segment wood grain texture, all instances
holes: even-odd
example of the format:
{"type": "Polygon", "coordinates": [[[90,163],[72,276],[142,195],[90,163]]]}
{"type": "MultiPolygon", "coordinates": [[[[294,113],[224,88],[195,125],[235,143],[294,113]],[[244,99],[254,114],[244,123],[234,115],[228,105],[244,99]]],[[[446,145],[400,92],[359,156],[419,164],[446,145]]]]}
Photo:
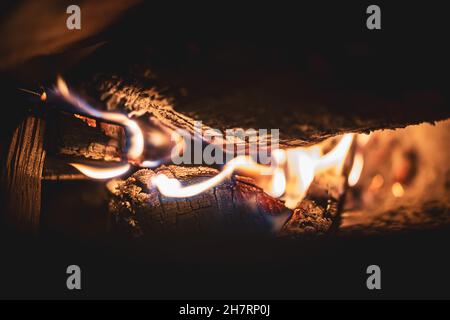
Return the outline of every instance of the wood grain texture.
{"type": "Polygon", "coordinates": [[[280,236],[287,237],[315,236],[327,233],[338,225],[340,206],[343,200],[345,179],[326,180],[325,176],[315,180],[306,198],[298,204],[298,208],[293,211],[285,207],[283,201],[270,196],[257,186],[252,179],[235,175],[211,189],[193,197],[183,198],[174,198],[163,196],[151,183],[151,178],[157,174],[162,173],[169,177],[176,178],[184,185],[191,185],[213,177],[219,172],[215,169],[204,167],[186,167],[170,165],[161,167],[155,170],[141,169],[125,180],[117,179],[109,182],[110,200],[109,210],[112,215],[117,229],[134,236],[173,234],[179,235],[188,234],[208,233],[212,234],[223,231],[227,234],[244,231],[244,232],[275,233],[280,236]]]}
{"type": "Polygon", "coordinates": [[[6,165],[3,169],[2,184],[5,189],[5,219],[7,223],[15,229],[26,232],[34,232],[38,230],[39,225],[41,202],[41,179],[45,156],[46,154],[43,145],[45,126],[45,120],[34,116],[28,116],[15,131],[12,137],[10,146],[7,154],[6,165]]]}
{"type": "Polygon", "coordinates": [[[126,158],[125,147],[125,133],[123,127],[96,119],[60,112],[56,112],[48,115],[48,128],[46,136],[46,148],[52,156],[68,159],[73,162],[78,161],[89,160],[107,162],[119,162],[126,158]]]}
{"type": "Polygon", "coordinates": [[[124,227],[135,235],[160,235],[166,233],[180,234],[189,233],[213,233],[219,230],[239,230],[243,228],[249,230],[264,230],[269,233],[273,225],[271,219],[283,215],[286,220],[288,211],[281,201],[270,197],[246,178],[236,177],[227,180],[215,187],[196,196],[187,198],[174,198],[163,196],[150,184],[150,178],[159,173],[163,173],[170,177],[175,177],[186,185],[194,184],[205,180],[217,174],[218,170],[205,167],[162,166],[154,171],[145,169],[138,171],[126,180],[114,180],[107,184],[111,194],[110,211],[113,215],[117,224],[124,227]]]}
{"type": "MultiPolygon", "coordinates": [[[[213,128],[224,132],[228,129],[280,129],[280,147],[302,146],[314,144],[329,137],[349,132],[367,132],[379,129],[401,128],[411,124],[441,120],[449,117],[448,98],[441,85],[432,88],[421,79],[414,78],[414,86],[396,69],[396,75],[405,83],[393,83],[388,73],[376,72],[376,81],[371,79],[370,72],[364,74],[356,62],[344,52],[333,50],[325,56],[304,58],[317,53],[297,49],[299,58],[285,59],[283,50],[266,52],[263,48],[238,47],[223,47],[219,51],[211,49],[191,62],[181,47],[179,54],[185,58],[180,58],[174,53],[140,48],[136,55],[128,53],[129,64],[123,61],[120,66],[103,64],[101,71],[95,70],[86,62],[84,74],[75,81],[87,95],[96,99],[105,109],[128,111],[146,111],[162,123],[171,128],[180,128],[192,133],[195,121],[202,121],[204,131],[213,128]],[[328,67],[324,72],[316,71],[319,57],[328,67]],[[164,54],[170,56],[164,61],[164,54]]],[[[371,58],[377,59],[370,54],[361,58],[372,73],[371,58]]],[[[105,48],[106,55],[118,48],[105,48]]],[[[95,62],[105,53],[99,52],[95,62]]]]}

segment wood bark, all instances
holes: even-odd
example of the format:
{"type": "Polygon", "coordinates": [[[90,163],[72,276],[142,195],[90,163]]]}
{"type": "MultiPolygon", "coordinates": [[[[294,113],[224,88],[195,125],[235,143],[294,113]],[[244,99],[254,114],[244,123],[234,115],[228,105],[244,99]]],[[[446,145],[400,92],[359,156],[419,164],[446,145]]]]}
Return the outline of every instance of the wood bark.
{"type": "Polygon", "coordinates": [[[274,232],[282,236],[293,236],[316,235],[327,233],[331,230],[338,217],[339,209],[344,193],[342,187],[344,180],[338,179],[341,186],[331,180],[325,183],[319,179],[315,180],[307,197],[302,201],[294,212],[284,206],[283,202],[268,195],[249,178],[238,176],[234,176],[215,187],[194,197],[184,198],[172,198],[161,195],[157,189],[151,185],[151,178],[160,173],[179,179],[183,185],[191,185],[212,177],[219,172],[215,169],[204,167],[184,167],[171,165],[158,168],[154,171],[146,169],[138,171],[125,180],[116,179],[108,183],[108,188],[111,194],[109,209],[119,229],[135,236],[150,235],[197,233],[215,233],[221,230],[228,233],[237,231],[270,233],[274,232]]]}
{"type": "Polygon", "coordinates": [[[53,112],[47,116],[49,124],[46,139],[46,148],[52,156],[77,161],[90,160],[94,161],[119,162],[126,159],[125,146],[125,136],[124,129],[120,125],[108,123],[104,121],[75,114],[71,114],[62,112],[53,112]]]}
{"type": "MultiPolygon", "coordinates": [[[[211,50],[194,63],[183,64],[174,58],[172,68],[170,63],[160,63],[162,53],[157,54],[137,55],[127,54],[132,64],[123,63],[112,71],[109,65],[104,65],[101,73],[91,69],[92,60],[84,67],[87,71],[75,81],[89,96],[94,97],[108,110],[145,111],[171,129],[184,129],[193,134],[195,121],[202,121],[203,132],[211,128],[221,130],[224,134],[226,129],[268,129],[280,129],[280,147],[311,145],[332,136],[348,132],[367,132],[379,129],[392,129],[427,121],[431,122],[447,118],[450,114],[447,107],[448,97],[439,86],[430,89],[426,86],[416,86],[414,90],[401,83],[397,83],[398,88],[388,80],[371,88],[357,82],[352,76],[359,68],[345,60],[349,68],[347,73],[315,73],[300,59],[283,63],[282,53],[275,54],[237,46],[226,48],[224,52],[211,50]],[[348,83],[347,88],[341,83],[348,83]]],[[[106,55],[116,48],[104,48],[106,55]]],[[[330,53],[324,59],[334,60],[330,53]]],[[[332,65],[336,70],[343,66],[332,65]]],[[[370,74],[361,75],[365,80],[370,74]]],[[[378,79],[383,76],[377,73],[378,79]]]]}
{"type": "Polygon", "coordinates": [[[112,194],[110,205],[110,210],[119,226],[124,226],[135,235],[160,235],[166,233],[194,233],[198,232],[213,233],[221,229],[229,229],[233,227],[240,229],[245,227],[250,230],[263,229],[269,232],[273,226],[271,219],[282,217],[287,218],[287,211],[282,202],[269,196],[244,177],[236,177],[227,180],[212,189],[190,198],[172,198],[161,195],[151,184],[150,179],[158,173],[163,173],[170,177],[177,177],[183,184],[188,185],[203,181],[217,174],[217,170],[205,167],[162,166],[154,171],[145,169],[138,171],[126,180],[114,180],[107,184],[112,194]]]}

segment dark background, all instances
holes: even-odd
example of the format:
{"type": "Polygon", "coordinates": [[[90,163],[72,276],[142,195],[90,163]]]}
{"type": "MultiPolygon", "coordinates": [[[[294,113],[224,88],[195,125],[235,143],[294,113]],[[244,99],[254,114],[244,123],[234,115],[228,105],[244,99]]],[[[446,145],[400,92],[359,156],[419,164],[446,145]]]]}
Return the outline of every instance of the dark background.
{"type": "Polygon", "coordinates": [[[146,243],[120,243],[103,239],[102,243],[73,240],[58,234],[42,235],[37,239],[11,237],[3,234],[2,241],[1,287],[0,294],[2,298],[112,298],[127,299],[131,298],[172,299],[318,299],[322,298],[419,299],[449,299],[450,276],[448,272],[450,265],[448,257],[449,229],[383,237],[341,238],[332,236],[320,239],[304,240],[286,240],[267,238],[247,238],[147,239],[146,243]],[[82,291],[70,291],[66,289],[66,267],[72,264],[80,265],[82,275],[82,291]],[[381,290],[370,291],[366,287],[366,268],[373,263],[381,267],[381,290]]]}

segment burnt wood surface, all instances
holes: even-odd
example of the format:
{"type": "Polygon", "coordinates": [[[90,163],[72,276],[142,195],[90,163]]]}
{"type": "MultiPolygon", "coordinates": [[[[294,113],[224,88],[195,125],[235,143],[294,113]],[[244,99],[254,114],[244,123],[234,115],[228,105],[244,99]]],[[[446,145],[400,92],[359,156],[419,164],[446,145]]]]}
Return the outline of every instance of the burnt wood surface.
{"type": "Polygon", "coordinates": [[[226,129],[267,129],[270,135],[270,129],[280,129],[280,147],[300,146],[311,145],[332,136],[348,132],[368,132],[378,129],[398,128],[427,121],[431,122],[447,118],[449,114],[446,99],[439,90],[400,92],[391,97],[385,93],[353,91],[347,88],[322,89],[308,74],[296,73],[289,69],[275,71],[269,70],[264,74],[255,66],[253,70],[241,69],[228,70],[227,66],[213,64],[209,67],[218,73],[211,76],[200,69],[183,71],[173,79],[169,71],[154,71],[147,64],[143,63],[128,70],[98,75],[84,86],[89,95],[95,96],[103,107],[110,110],[139,111],[145,110],[162,123],[172,129],[184,129],[193,134],[195,121],[202,121],[203,132],[210,128],[221,130],[224,134],[226,129]],[[235,77],[220,79],[223,69],[235,75],[235,77]],[[244,73],[248,77],[243,77],[239,73],[244,73]]]}
{"type": "Polygon", "coordinates": [[[162,195],[151,183],[151,177],[161,173],[178,180],[184,185],[190,185],[201,182],[219,173],[216,169],[205,167],[187,167],[170,165],[161,167],[155,170],[141,169],[125,180],[116,179],[109,182],[110,200],[109,210],[113,217],[114,224],[118,229],[134,236],[159,236],[163,234],[195,234],[199,233],[212,234],[222,231],[227,233],[242,232],[272,233],[288,237],[318,235],[327,233],[338,226],[340,206],[343,200],[345,179],[326,180],[315,179],[306,198],[298,204],[298,208],[293,211],[285,207],[282,201],[268,195],[250,178],[235,175],[209,190],[192,197],[184,198],[173,198],[162,195]]]}
{"type": "Polygon", "coordinates": [[[188,185],[194,184],[210,178],[219,172],[215,169],[203,167],[162,166],[154,171],[146,169],[138,171],[126,180],[114,180],[108,183],[108,188],[111,192],[110,211],[119,227],[123,226],[137,236],[142,235],[161,235],[165,233],[179,234],[214,233],[221,229],[236,230],[244,228],[255,231],[259,229],[268,232],[272,231],[273,225],[272,219],[282,218],[287,219],[289,212],[282,202],[269,196],[252,183],[251,179],[237,176],[227,180],[215,187],[196,196],[187,198],[174,198],[163,196],[150,182],[151,178],[159,173],[179,179],[183,184],[188,185]]]}
{"type": "Polygon", "coordinates": [[[100,162],[119,162],[126,159],[125,144],[125,133],[123,127],[97,119],[87,117],[76,114],[72,114],[60,112],[52,112],[46,117],[49,124],[46,137],[46,148],[52,156],[74,162],[79,161],[90,160],[100,162]]]}
{"type": "MultiPolygon", "coordinates": [[[[146,5],[110,34],[110,42],[74,68],[60,67],[68,73],[68,80],[98,107],[112,110],[131,111],[146,111],[171,128],[183,128],[192,131],[193,120],[202,120],[205,126],[219,129],[246,128],[281,128],[281,147],[309,145],[342,132],[366,132],[373,129],[402,127],[414,123],[449,118],[448,98],[445,81],[447,56],[442,47],[441,35],[432,22],[418,32],[404,29],[404,21],[390,27],[388,32],[368,34],[361,23],[364,6],[350,10],[350,19],[336,18],[329,7],[319,20],[313,13],[323,13],[321,5],[301,12],[275,16],[271,9],[257,17],[250,14],[255,8],[240,8],[232,26],[214,15],[175,15],[177,22],[186,26],[181,33],[179,27],[168,26],[164,17],[154,17],[153,24],[166,26],[149,31],[147,19],[138,19],[155,10],[146,5]],[[255,17],[254,30],[246,24],[249,16],[255,17]],[[314,34],[310,33],[312,21],[315,27],[314,34]],[[206,29],[204,17],[209,23],[206,29]]],[[[33,73],[36,68],[30,68],[23,73],[38,76],[38,80],[51,79],[55,74],[33,73]]],[[[64,60],[63,54],[45,57],[45,61],[64,60]]],[[[413,13],[405,19],[415,20],[413,13]]],[[[7,86],[19,87],[14,83],[7,86]]],[[[34,62],[39,65],[39,57],[34,62]]]]}

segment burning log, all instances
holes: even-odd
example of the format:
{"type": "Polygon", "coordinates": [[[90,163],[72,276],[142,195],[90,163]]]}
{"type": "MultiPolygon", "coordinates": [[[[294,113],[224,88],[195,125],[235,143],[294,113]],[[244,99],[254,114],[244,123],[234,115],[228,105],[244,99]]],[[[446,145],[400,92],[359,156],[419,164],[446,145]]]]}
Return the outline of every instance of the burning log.
{"type": "MultiPolygon", "coordinates": [[[[134,48],[134,43],[124,46],[121,40],[98,51],[92,60],[87,60],[87,66],[79,65],[80,74],[73,75],[88,96],[102,102],[107,110],[146,115],[170,130],[184,129],[193,134],[196,120],[203,120],[202,132],[212,128],[222,130],[240,128],[281,129],[280,147],[285,149],[296,146],[309,146],[341,133],[362,132],[378,129],[403,127],[410,124],[447,118],[449,114],[444,86],[437,80],[430,85],[424,85],[423,81],[429,82],[429,72],[410,72],[416,65],[414,59],[405,59],[405,55],[389,48],[389,55],[378,54],[372,43],[343,43],[318,50],[314,46],[273,43],[266,38],[255,46],[243,45],[239,42],[220,45],[193,39],[193,43],[186,44],[183,38],[170,37],[171,46],[148,37],[150,41],[134,48]],[[113,52],[120,55],[123,47],[128,56],[105,67],[106,72],[98,74],[105,65],[100,63],[113,52]],[[397,69],[397,62],[409,61],[397,69]],[[367,66],[371,72],[360,73],[367,66]],[[379,58],[377,65],[371,63],[379,58]],[[123,61],[127,66],[118,66],[123,61]]],[[[44,148],[52,155],[45,160],[44,179],[75,178],[73,173],[60,171],[55,157],[62,158],[68,163],[82,163],[85,159],[97,161],[103,166],[107,163],[121,164],[120,168],[109,175],[97,174],[97,178],[105,178],[130,170],[133,165],[145,167],[140,145],[134,144],[135,150],[124,149],[126,132],[135,121],[122,113],[119,123],[99,123],[110,121],[101,110],[91,119],[77,114],[50,120],[44,146],[36,155],[44,154],[44,148]]],[[[291,220],[285,225],[284,230],[326,231],[336,217],[343,194],[343,187],[334,196],[329,181],[317,182],[320,178],[314,168],[307,168],[306,186],[285,205],[292,209],[309,186],[310,192],[295,210],[291,220]]],[[[22,160],[20,156],[9,163],[10,168],[21,168],[18,173],[9,176],[6,186],[21,180],[22,160]]],[[[43,175],[39,162],[31,170],[33,194],[40,194],[40,183],[33,183],[43,175]]],[[[254,183],[243,184],[242,178],[232,178],[212,187],[214,191],[225,183],[243,188],[254,183]]],[[[182,182],[189,184],[206,171],[211,179],[213,169],[203,169],[187,178],[180,173],[182,182]]],[[[29,150],[26,141],[18,143],[13,139],[12,154],[23,154],[13,150],[29,150]]],[[[59,86],[60,96],[72,103],[75,99],[64,86],[59,86]]],[[[270,188],[256,188],[244,193],[247,197],[253,192],[256,198],[263,190],[270,193],[270,188]]],[[[154,171],[178,177],[164,167],[154,171]]],[[[123,184],[131,189],[123,190],[124,194],[131,194],[132,180],[123,184]]],[[[414,45],[401,53],[416,53],[416,39],[414,45]]],[[[173,203],[191,202],[189,197],[185,199],[170,199],[173,203]]],[[[29,122],[23,130],[34,130],[35,125],[29,122]]],[[[267,203],[278,200],[264,193],[267,203]]],[[[334,186],[345,186],[345,182],[332,182],[334,186]]],[[[286,165],[277,169],[288,172],[286,165]]],[[[434,55],[437,50],[425,49],[434,55]]],[[[127,201],[120,193],[114,195],[127,201]]],[[[442,69],[438,62],[431,65],[442,69]]],[[[401,189],[396,188],[397,195],[401,194],[401,189]]],[[[194,170],[184,166],[182,170],[194,170]]]]}
{"type": "MultiPolygon", "coordinates": [[[[275,197],[285,194],[286,206],[291,209],[300,202],[316,176],[320,178],[324,171],[331,169],[336,175],[331,175],[332,179],[325,180],[324,186],[328,185],[333,179],[341,176],[341,170],[353,140],[353,135],[348,134],[343,136],[334,147],[328,142],[310,149],[276,150],[272,155],[275,167],[270,167],[258,164],[249,157],[239,156],[227,163],[220,173],[211,176],[204,182],[196,183],[199,177],[191,174],[188,183],[192,187],[181,187],[182,182],[171,170],[166,175],[161,168],[157,170],[157,175],[151,176],[147,184],[155,186],[165,197],[186,198],[198,195],[224,184],[227,178],[236,173],[255,178],[251,184],[261,187],[260,191],[265,191],[275,197]],[[324,155],[322,154],[328,147],[329,151],[324,155]]],[[[55,97],[60,97],[71,106],[81,111],[105,120],[116,121],[126,129],[131,136],[127,137],[131,143],[126,152],[121,158],[131,161],[137,161],[138,166],[149,162],[142,158],[144,150],[144,134],[136,122],[121,114],[98,111],[69,91],[66,83],[59,79],[57,88],[54,92],[55,97]]],[[[130,164],[122,164],[115,169],[101,168],[76,163],[70,163],[84,173],[92,177],[104,179],[122,174],[130,169],[130,164]]],[[[328,217],[322,212],[319,218],[317,232],[327,231],[336,213],[330,215],[327,209],[328,217]]],[[[236,206],[236,200],[234,211],[252,213],[252,200],[245,197],[236,206]],[[250,204],[250,208],[245,209],[250,204]]],[[[75,114],[75,118],[84,122],[86,128],[97,127],[97,121],[87,117],[75,114]]],[[[86,149],[81,148],[82,152],[71,153],[72,148],[60,147],[56,150],[73,156],[86,155],[86,149]]],[[[117,138],[122,131],[103,126],[101,133],[112,135],[117,138]]],[[[303,226],[297,226],[297,230],[311,229],[311,222],[303,226]]],[[[153,140],[156,133],[152,132],[148,137],[153,140]]],[[[135,220],[127,219],[132,225],[136,224],[135,220]]],[[[183,181],[187,174],[181,174],[183,181]]],[[[298,219],[299,215],[294,215],[294,220],[298,219]]],[[[131,208],[127,201],[126,207],[131,208]]],[[[176,171],[183,172],[183,168],[176,171]]],[[[337,198],[344,193],[340,192],[337,198]]],[[[185,214],[182,219],[187,219],[185,214]]],[[[68,117],[73,121],[74,117],[68,117]]],[[[81,150],[75,147],[75,151],[81,150]]],[[[262,218],[267,219],[269,215],[262,218]]]]}
{"type": "Polygon", "coordinates": [[[89,159],[101,162],[119,162],[124,160],[125,155],[125,134],[124,129],[120,125],[109,123],[105,121],[87,117],[76,114],[70,114],[61,112],[57,112],[47,116],[50,124],[46,140],[47,150],[55,157],[69,159],[72,161],[89,159]]]}
{"type": "Polygon", "coordinates": [[[144,169],[136,172],[126,180],[113,180],[107,184],[112,196],[110,203],[110,210],[119,226],[124,226],[135,235],[159,235],[169,232],[176,232],[180,233],[193,232],[215,233],[219,229],[240,229],[246,226],[249,230],[262,229],[267,231],[273,229],[276,220],[286,220],[288,210],[281,201],[270,196],[263,192],[261,188],[257,187],[251,179],[237,176],[226,180],[217,186],[196,196],[187,198],[174,198],[163,196],[151,182],[152,178],[159,174],[164,174],[170,177],[175,177],[187,185],[194,184],[208,179],[218,174],[216,169],[205,167],[163,166],[155,170],[144,169]]]}
{"type": "MultiPolygon", "coordinates": [[[[436,121],[450,116],[446,107],[447,97],[441,90],[398,91],[393,94],[391,88],[385,88],[380,92],[368,89],[363,91],[347,89],[343,90],[339,85],[341,79],[316,79],[318,75],[293,71],[296,67],[280,65],[282,58],[268,54],[263,50],[257,52],[228,48],[226,61],[222,59],[224,52],[207,51],[210,56],[198,65],[175,72],[166,66],[156,63],[162,59],[157,55],[130,57],[135,63],[109,72],[110,67],[106,65],[104,73],[90,72],[91,80],[87,80],[85,75],[79,82],[85,92],[103,102],[109,110],[114,110],[146,112],[171,129],[184,129],[193,134],[196,120],[202,120],[202,132],[211,128],[222,130],[241,128],[246,129],[280,129],[280,147],[307,146],[321,141],[329,137],[350,132],[366,133],[378,129],[397,128],[426,121],[436,121]],[[332,81],[327,86],[319,85],[323,81],[332,81]]],[[[118,48],[104,48],[106,55],[118,48]]],[[[301,61],[291,62],[302,65],[301,61]]],[[[340,75],[347,80],[346,75],[340,75]]]]}
{"type": "MultiPolygon", "coordinates": [[[[284,174],[289,173],[283,179],[289,179],[285,182],[288,186],[291,183],[297,184],[301,180],[302,188],[297,191],[293,191],[288,187],[279,194],[286,193],[286,206],[292,209],[294,205],[298,205],[289,222],[284,226],[283,230],[287,233],[320,233],[327,232],[333,224],[338,215],[340,202],[346,182],[338,181],[335,185],[339,187],[336,195],[330,195],[334,191],[327,188],[332,180],[336,178],[344,178],[340,174],[326,178],[321,181],[321,170],[336,166],[336,168],[341,166],[344,161],[352,140],[352,135],[347,134],[343,136],[340,142],[325,155],[317,154],[325,149],[315,148],[300,150],[291,149],[277,152],[284,159],[277,170],[287,170],[284,174]],[[304,202],[298,202],[303,199],[303,195],[308,189],[314,177],[316,182],[312,184],[310,196],[306,198],[304,202]],[[313,199],[318,198],[318,203],[313,199]],[[288,171],[294,169],[293,173],[288,171]],[[320,195],[322,192],[326,196],[320,195]],[[293,162],[292,163],[292,159],[297,159],[293,162]]],[[[141,155],[144,150],[144,146],[136,142],[125,152],[123,147],[126,128],[130,129],[137,128],[137,132],[141,131],[134,120],[131,120],[123,114],[114,114],[109,112],[96,111],[75,96],[72,95],[65,84],[59,81],[58,90],[57,94],[59,94],[70,103],[75,106],[79,106],[81,110],[86,111],[92,115],[98,115],[100,122],[94,119],[84,116],[76,114],[63,117],[55,122],[62,123],[69,123],[69,126],[62,125],[63,130],[63,134],[52,134],[62,138],[57,153],[67,156],[99,159],[103,161],[118,161],[123,160],[133,161],[135,160],[142,161],[141,155]],[[75,136],[79,136],[83,137],[82,130],[77,130],[73,124],[76,120],[78,124],[82,123],[87,133],[88,139],[80,140],[82,144],[88,145],[91,143],[89,138],[94,137],[92,141],[102,141],[100,138],[104,136],[117,140],[111,149],[115,153],[116,157],[114,157],[109,154],[101,154],[94,148],[80,148],[76,139],[71,139],[70,130],[75,130],[75,136]],[[100,121],[116,121],[117,118],[118,124],[113,124],[103,123],[100,121]],[[75,147],[67,147],[67,141],[73,143],[75,147]],[[138,145],[140,152],[130,152],[130,150],[136,149],[138,145]],[[64,138],[69,136],[69,140],[64,138]]],[[[255,182],[249,183],[254,186],[259,185],[262,189],[252,189],[252,193],[258,194],[257,190],[261,192],[265,191],[269,193],[273,192],[277,195],[278,191],[269,186],[276,180],[276,171],[270,172],[269,182],[258,175],[265,175],[269,172],[255,163],[248,162],[238,157],[233,163],[238,165],[233,170],[242,170],[244,175],[248,174],[255,175],[255,182]],[[261,169],[267,173],[262,173],[261,169]]],[[[99,178],[106,178],[116,176],[129,170],[130,165],[126,164],[114,171],[107,169],[97,170],[96,176],[99,178]],[[109,171],[105,174],[101,173],[104,171],[109,171]]],[[[247,211],[252,215],[252,200],[247,197],[242,203],[249,201],[246,205],[250,204],[250,208],[245,209],[245,205],[240,203],[234,205],[234,211],[239,213],[247,211]]],[[[180,174],[181,180],[185,182],[189,185],[195,185],[197,179],[203,174],[201,169],[197,178],[195,174],[188,174],[189,179],[186,179],[186,174],[180,174]]],[[[171,171],[164,170],[160,168],[155,171],[157,176],[164,174],[167,180],[173,177],[178,179],[178,176],[171,171]]],[[[190,224],[197,228],[204,223],[200,222],[201,218],[188,218],[188,215],[182,215],[184,220],[198,221],[190,224]]],[[[171,194],[169,185],[161,189],[162,184],[155,184],[166,198],[171,194]]],[[[217,182],[207,187],[202,187],[193,195],[197,195],[207,191],[210,188],[217,188],[217,182]]],[[[183,191],[174,197],[179,196],[185,198],[182,200],[174,200],[178,209],[180,201],[188,201],[189,195],[183,196],[183,191]]],[[[126,217],[124,220],[128,221],[130,225],[138,225],[137,221],[126,217]]],[[[126,207],[133,213],[135,209],[125,199],[126,207]]],[[[149,113],[146,109],[132,111],[142,114],[149,113]]],[[[79,163],[76,167],[85,173],[88,171],[82,169],[79,163]]],[[[136,132],[132,131],[131,141],[135,138],[136,132]]],[[[215,175],[210,174],[208,178],[219,176],[218,171],[215,175]]],[[[153,175],[147,184],[153,183],[153,175]]],[[[242,178],[232,181],[239,181],[238,187],[242,181],[242,178]]],[[[233,172],[225,169],[227,173],[224,177],[233,172]]],[[[221,180],[220,185],[228,183],[221,180]]],[[[102,150],[109,150],[106,145],[102,150]]],[[[160,222],[167,223],[163,218],[160,222]]],[[[179,169],[175,171],[182,171],[185,169],[179,169]]],[[[143,205],[135,203],[138,207],[143,205]]],[[[219,204],[215,207],[220,209],[219,204]]],[[[162,183],[169,182],[161,180],[162,183]]],[[[160,118],[158,122],[163,122],[160,118]]],[[[115,195],[120,197],[120,193],[115,195]]],[[[115,207],[120,208],[119,204],[115,207]]],[[[151,211],[155,211],[153,207],[151,211]]],[[[141,139],[143,142],[143,135],[141,139]]]]}
{"type": "Polygon", "coordinates": [[[283,227],[282,234],[288,236],[318,235],[328,233],[338,229],[341,221],[340,215],[345,197],[347,184],[344,176],[335,177],[328,174],[323,174],[317,176],[313,182],[305,198],[295,208],[290,219],[286,223],[283,227]]]}
{"type": "Polygon", "coordinates": [[[126,180],[112,180],[107,184],[111,195],[109,210],[119,228],[135,236],[148,235],[160,235],[166,233],[213,233],[221,229],[229,232],[243,229],[264,232],[278,232],[283,236],[320,235],[328,232],[338,224],[339,212],[345,189],[345,178],[330,180],[327,174],[320,175],[313,182],[309,193],[293,212],[285,206],[284,202],[270,196],[257,186],[253,179],[236,175],[207,191],[190,198],[174,198],[163,196],[152,183],[152,178],[160,174],[175,178],[187,185],[192,185],[211,178],[219,173],[216,169],[205,167],[186,167],[170,165],[161,167],[153,171],[146,169],[138,171],[126,180]]]}

